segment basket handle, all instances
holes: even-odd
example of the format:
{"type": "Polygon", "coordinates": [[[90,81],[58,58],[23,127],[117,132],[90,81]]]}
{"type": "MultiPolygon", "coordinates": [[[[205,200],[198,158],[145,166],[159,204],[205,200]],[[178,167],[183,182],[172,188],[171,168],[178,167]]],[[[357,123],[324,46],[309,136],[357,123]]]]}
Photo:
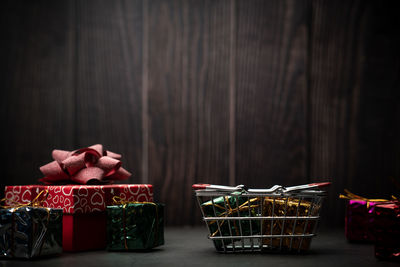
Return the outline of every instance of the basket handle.
{"type": "Polygon", "coordinates": [[[208,185],[209,186],[211,185],[209,184],[193,184],[192,187],[193,190],[197,190],[206,189],[208,185]]]}
{"type": "Polygon", "coordinates": [[[301,185],[289,187],[286,187],[284,191],[286,192],[302,190],[306,190],[310,189],[321,188],[329,186],[332,183],[328,182],[321,182],[317,183],[314,183],[301,185]]]}
{"type": "Polygon", "coordinates": [[[246,188],[245,187],[244,185],[239,185],[235,187],[229,186],[218,185],[206,184],[193,184],[192,187],[193,190],[200,190],[205,189],[223,191],[233,192],[236,191],[241,191],[246,188]]]}
{"type": "Polygon", "coordinates": [[[283,192],[287,192],[305,190],[319,188],[328,187],[331,183],[329,182],[322,182],[318,183],[314,183],[295,186],[287,187],[283,187],[279,185],[276,185],[268,189],[248,189],[243,185],[239,185],[235,187],[229,186],[216,185],[208,184],[193,184],[192,186],[193,190],[202,190],[207,189],[212,190],[225,191],[229,192],[240,191],[245,190],[251,193],[264,193],[283,192]]]}
{"type": "Polygon", "coordinates": [[[319,183],[313,183],[308,185],[311,186],[315,186],[319,188],[326,187],[331,185],[331,182],[321,182],[319,183]]]}

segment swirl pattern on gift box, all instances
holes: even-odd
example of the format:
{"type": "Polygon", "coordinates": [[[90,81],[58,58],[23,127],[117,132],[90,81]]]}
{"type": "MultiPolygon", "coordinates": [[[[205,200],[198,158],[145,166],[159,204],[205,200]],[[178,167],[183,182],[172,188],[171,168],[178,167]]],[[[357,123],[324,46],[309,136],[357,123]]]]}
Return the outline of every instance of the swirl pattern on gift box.
{"type": "Polygon", "coordinates": [[[111,183],[116,180],[124,180],[130,177],[131,173],[121,167],[121,155],[110,151],[104,150],[102,144],[98,144],[73,151],[53,150],[52,155],[54,161],[40,167],[41,172],[43,173],[45,177],[39,180],[47,184],[55,184],[59,183],[72,182],[80,184],[97,183],[111,183]]]}

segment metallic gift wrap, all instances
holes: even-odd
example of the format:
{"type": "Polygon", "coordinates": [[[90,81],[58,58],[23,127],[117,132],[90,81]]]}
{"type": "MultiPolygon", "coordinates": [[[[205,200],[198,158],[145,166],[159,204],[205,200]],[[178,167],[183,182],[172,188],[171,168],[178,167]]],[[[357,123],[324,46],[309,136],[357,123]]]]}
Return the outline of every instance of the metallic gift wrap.
{"type": "Polygon", "coordinates": [[[145,202],[143,203],[130,203],[122,205],[107,206],[107,249],[116,251],[127,250],[144,250],[153,248],[164,244],[164,204],[145,202]]]}
{"type": "Polygon", "coordinates": [[[51,209],[39,207],[34,207],[24,206],[26,207],[0,209],[0,234],[1,238],[0,243],[1,257],[10,258],[24,258],[28,259],[36,257],[44,256],[61,253],[62,251],[62,221],[63,215],[61,209],[51,209]]]}
{"type": "Polygon", "coordinates": [[[375,227],[375,256],[380,259],[400,261],[400,201],[393,201],[387,203],[375,205],[374,215],[375,219],[374,225],[375,227]]]}
{"type": "Polygon", "coordinates": [[[389,201],[385,199],[369,199],[355,194],[344,188],[344,194],[340,194],[339,198],[348,200],[346,208],[345,225],[345,235],[348,241],[353,242],[375,242],[374,217],[374,213],[375,205],[389,201]]]}
{"type": "Polygon", "coordinates": [[[378,202],[369,202],[362,200],[353,199],[348,201],[346,209],[345,226],[345,235],[348,241],[352,241],[375,242],[374,223],[374,218],[373,214],[375,206],[378,202]]]}
{"type": "MultiPolygon", "coordinates": [[[[258,212],[260,198],[241,197],[239,191],[236,196],[223,196],[215,198],[202,204],[201,207],[205,217],[220,217],[219,221],[208,221],[208,225],[211,237],[220,236],[250,236],[260,234],[260,222],[257,220],[224,220],[224,217],[256,217],[260,213],[258,212]]],[[[215,246],[217,250],[223,247],[223,241],[226,245],[237,240],[235,239],[225,239],[224,241],[218,240],[213,240],[215,246]]]]}
{"type": "Polygon", "coordinates": [[[263,223],[263,235],[286,235],[286,237],[282,237],[264,238],[263,243],[272,247],[285,249],[308,250],[310,246],[312,237],[290,237],[294,235],[312,234],[316,224],[316,220],[298,219],[286,219],[283,217],[305,217],[318,215],[319,213],[320,206],[316,205],[313,206],[312,203],[306,200],[300,200],[298,199],[285,197],[285,198],[266,197],[264,200],[263,209],[263,216],[281,217],[281,219],[269,220],[265,220],[263,223]]]}

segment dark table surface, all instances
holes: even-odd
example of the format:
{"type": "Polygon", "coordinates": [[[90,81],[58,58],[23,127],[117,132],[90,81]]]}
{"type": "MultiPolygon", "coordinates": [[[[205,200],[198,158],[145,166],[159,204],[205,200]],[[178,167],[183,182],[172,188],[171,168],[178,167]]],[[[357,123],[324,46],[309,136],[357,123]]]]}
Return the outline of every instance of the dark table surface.
{"type": "Polygon", "coordinates": [[[120,267],[133,266],[235,266],[269,266],[273,267],[282,266],[350,266],[400,266],[400,263],[381,261],[375,258],[373,245],[367,244],[356,244],[348,243],[344,237],[343,230],[339,229],[333,230],[321,229],[319,235],[314,238],[309,251],[304,254],[221,254],[216,252],[211,241],[206,238],[207,233],[205,228],[167,228],[165,232],[166,244],[158,249],[147,252],[115,252],[97,251],[74,253],[64,253],[59,256],[31,261],[21,260],[0,260],[1,267],[26,265],[33,266],[63,266],[67,267],[110,266],[120,267]]]}

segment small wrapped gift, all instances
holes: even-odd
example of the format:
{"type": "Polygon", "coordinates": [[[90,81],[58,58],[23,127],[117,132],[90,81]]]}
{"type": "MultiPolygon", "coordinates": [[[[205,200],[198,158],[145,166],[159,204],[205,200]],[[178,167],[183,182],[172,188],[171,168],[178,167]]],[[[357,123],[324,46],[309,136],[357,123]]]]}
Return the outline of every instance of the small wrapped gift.
{"type": "Polygon", "coordinates": [[[339,197],[343,199],[348,199],[346,211],[345,222],[345,235],[348,241],[355,242],[375,242],[374,223],[374,209],[377,204],[389,201],[385,199],[368,199],[354,194],[345,189],[345,194],[341,194],[339,197]]]}
{"type": "Polygon", "coordinates": [[[153,201],[153,192],[152,185],[140,184],[126,184],[122,185],[60,185],[42,186],[38,185],[18,186],[6,186],[5,193],[7,199],[6,203],[20,201],[23,203],[29,203],[32,199],[36,197],[39,191],[45,189],[48,191],[48,196],[42,203],[43,207],[55,208],[59,208],[63,210],[63,247],[64,251],[80,251],[100,249],[106,248],[106,206],[111,205],[113,196],[118,196],[125,200],[134,201],[153,201]]]}
{"type": "Polygon", "coordinates": [[[287,237],[275,237],[263,239],[263,244],[276,248],[303,250],[308,250],[310,246],[312,238],[311,235],[316,225],[316,220],[308,219],[303,217],[317,216],[319,213],[320,206],[316,205],[312,205],[310,201],[287,197],[281,198],[271,197],[267,197],[264,199],[263,212],[263,216],[274,217],[279,217],[274,220],[265,220],[263,223],[264,235],[284,235],[287,237]],[[294,235],[309,235],[311,236],[297,237],[294,235]],[[286,217],[296,217],[296,219],[286,219],[286,217]]]}
{"type": "Polygon", "coordinates": [[[120,205],[107,206],[107,249],[112,251],[131,250],[147,250],[164,244],[164,205],[162,204],[150,202],[127,202],[118,200],[120,205]]]}
{"type": "Polygon", "coordinates": [[[383,259],[400,261],[400,201],[393,201],[389,202],[375,205],[374,213],[375,223],[375,238],[376,236],[375,245],[375,256],[378,258],[383,259]]]}
{"type": "MultiPolygon", "coordinates": [[[[229,196],[223,196],[215,198],[202,204],[201,207],[205,217],[221,217],[221,219],[217,221],[208,221],[208,225],[211,237],[220,236],[250,236],[260,234],[260,222],[257,220],[233,220],[224,220],[223,217],[256,217],[260,212],[258,211],[260,198],[252,198],[240,196],[240,192],[236,192],[229,196]]],[[[218,240],[213,240],[217,250],[223,247],[223,242],[227,245],[236,239],[225,239],[224,241],[218,240]]]]}
{"type": "Polygon", "coordinates": [[[19,204],[4,206],[0,211],[0,257],[11,258],[24,258],[28,259],[32,258],[62,253],[62,222],[63,214],[61,209],[53,209],[41,207],[36,201],[28,204],[19,204]]]}

